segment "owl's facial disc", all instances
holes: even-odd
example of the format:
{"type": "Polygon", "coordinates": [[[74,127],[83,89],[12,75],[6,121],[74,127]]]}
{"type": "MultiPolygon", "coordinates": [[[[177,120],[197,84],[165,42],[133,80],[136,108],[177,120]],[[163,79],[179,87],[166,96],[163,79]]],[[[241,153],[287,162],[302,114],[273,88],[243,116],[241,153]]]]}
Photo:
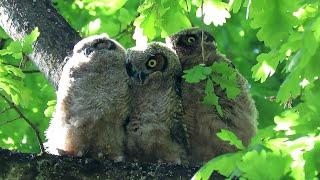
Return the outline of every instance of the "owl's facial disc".
{"type": "Polygon", "coordinates": [[[216,46],[214,37],[208,32],[203,30],[199,28],[196,28],[192,29],[188,29],[171,36],[169,39],[169,44],[172,44],[173,49],[175,49],[179,57],[179,59],[181,63],[182,68],[185,69],[191,68],[196,65],[200,63],[204,63],[202,59],[200,58],[203,54],[205,58],[205,59],[209,57],[209,55],[216,52],[216,46]]]}
{"type": "Polygon", "coordinates": [[[147,69],[153,72],[158,71],[164,71],[165,67],[166,69],[167,63],[167,58],[163,55],[159,53],[153,55],[153,54],[149,56],[148,60],[147,60],[145,65],[147,69]]]}
{"type": "Polygon", "coordinates": [[[143,83],[148,75],[144,72],[143,71],[139,71],[133,66],[131,62],[127,61],[125,64],[126,71],[129,76],[138,82],[140,83],[138,84],[143,84],[143,83]]]}
{"type": "Polygon", "coordinates": [[[140,84],[142,84],[146,83],[148,79],[152,79],[155,78],[164,71],[167,65],[167,58],[163,55],[159,53],[155,53],[157,54],[152,54],[146,59],[148,59],[145,63],[143,67],[138,68],[128,60],[127,61],[125,65],[126,69],[128,75],[140,84]]]}

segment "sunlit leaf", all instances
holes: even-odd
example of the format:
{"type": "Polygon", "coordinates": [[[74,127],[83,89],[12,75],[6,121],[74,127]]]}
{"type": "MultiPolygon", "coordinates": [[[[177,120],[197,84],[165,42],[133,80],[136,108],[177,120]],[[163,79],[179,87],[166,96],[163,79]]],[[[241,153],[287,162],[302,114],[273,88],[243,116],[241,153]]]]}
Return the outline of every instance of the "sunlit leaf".
{"type": "Polygon", "coordinates": [[[245,148],[241,141],[233,132],[223,129],[222,128],[221,132],[219,132],[218,131],[217,136],[224,141],[225,141],[229,142],[229,144],[234,145],[236,147],[240,150],[244,150],[245,148]]]}
{"type": "Polygon", "coordinates": [[[188,70],[184,70],[184,74],[185,73],[182,77],[189,83],[197,83],[208,78],[206,77],[212,73],[212,71],[210,67],[208,67],[200,65],[198,65],[194,67],[193,68],[188,70]]]}

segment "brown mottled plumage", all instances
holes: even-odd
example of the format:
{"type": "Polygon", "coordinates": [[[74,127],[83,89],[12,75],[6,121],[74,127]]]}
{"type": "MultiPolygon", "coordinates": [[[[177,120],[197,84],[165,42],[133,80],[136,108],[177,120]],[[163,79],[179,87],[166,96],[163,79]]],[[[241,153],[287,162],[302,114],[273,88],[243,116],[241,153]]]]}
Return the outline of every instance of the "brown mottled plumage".
{"type": "Polygon", "coordinates": [[[178,58],[174,52],[161,43],[152,43],[142,48],[135,47],[128,50],[126,67],[128,73],[131,78],[131,92],[132,100],[131,105],[132,111],[129,122],[127,126],[127,155],[129,159],[148,162],[160,162],[180,163],[185,156],[185,152],[184,148],[186,144],[185,140],[185,132],[181,122],[181,115],[182,111],[181,100],[177,93],[179,89],[176,79],[177,76],[181,75],[181,67],[178,58]]]}
{"type": "Polygon", "coordinates": [[[124,137],[125,137],[123,124],[128,115],[128,104],[129,100],[128,89],[128,78],[124,67],[125,57],[125,50],[121,45],[103,35],[96,35],[81,40],[75,47],[72,56],[66,64],[63,70],[57,94],[57,103],[56,110],[46,133],[48,141],[46,145],[49,152],[55,154],[65,154],[75,156],[79,156],[86,155],[96,157],[104,156],[116,160],[122,160],[124,147],[124,137]]]}
{"type": "MultiPolygon", "coordinates": [[[[255,134],[257,126],[257,112],[255,104],[248,91],[247,82],[241,74],[237,70],[238,85],[242,91],[235,100],[228,99],[225,92],[216,84],[214,88],[216,93],[219,97],[219,102],[224,113],[224,117],[219,116],[214,107],[210,107],[203,104],[202,101],[205,95],[205,82],[201,82],[196,84],[190,84],[182,80],[181,88],[182,94],[182,102],[184,111],[183,118],[184,123],[187,125],[190,147],[190,152],[189,161],[196,164],[205,162],[218,155],[229,152],[235,151],[235,148],[220,140],[215,134],[222,129],[227,129],[233,132],[247,145],[251,137],[255,134]]],[[[190,29],[183,30],[171,36],[168,40],[167,44],[175,50],[181,63],[183,70],[191,69],[194,66],[200,64],[210,65],[214,62],[219,61],[227,62],[233,68],[232,62],[216,50],[216,45],[213,37],[209,33],[198,28],[192,28],[190,29]],[[203,51],[201,46],[202,32],[203,32],[203,51]],[[204,51],[204,60],[202,53],[204,51]]]]}

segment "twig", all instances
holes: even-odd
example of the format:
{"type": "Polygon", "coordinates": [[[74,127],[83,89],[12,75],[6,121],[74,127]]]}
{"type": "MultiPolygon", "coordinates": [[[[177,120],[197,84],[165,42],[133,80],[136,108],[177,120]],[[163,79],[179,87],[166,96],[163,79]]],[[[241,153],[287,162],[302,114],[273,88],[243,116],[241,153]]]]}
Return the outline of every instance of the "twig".
{"type": "Polygon", "coordinates": [[[17,106],[6,97],[2,94],[0,94],[0,95],[9,105],[10,106],[17,112],[20,117],[20,118],[24,119],[24,121],[28,123],[30,127],[34,130],[35,133],[41,150],[41,154],[46,154],[45,149],[43,143],[43,141],[41,139],[39,129],[24,115],[17,106]]]}
{"type": "Polygon", "coordinates": [[[249,0],[248,3],[246,11],[246,19],[247,21],[249,17],[249,13],[251,4],[251,0],[249,0]]]}
{"type": "Polygon", "coordinates": [[[117,39],[130,30],[133,25],[133,21],[134,22],[133,20],[128,26],[127,24],[127,27],[121,31],[116,35],[111,37],[113,39],[117,39]]]}
{"type": "MultiPolygon", "coordinates": [[[[129,22],[131,23],[127,25],[126,28],[121,31],[116,35],[111,37],[111,38],[116,39],[120,38],[121,36],[130,30],[134,27],[134,21],[136,20],[131,21],[133,22],[129,22]]],[[[138,13],[135,18],[135,19],[139,17],[140,15],[140,13],[138,13]]],[[[141,6],[141,1],[139,2],[140,4],[139,6],[141,6]]],[[[121,29],[121,24],[120,26],[120,31],[121,29]]]]}
{"type": "Polygon", "coordinates": [[[21,72],[26,73],[40,73],[40,71],[38,70],[24,70],[21,72]]]}
{"type": "Polygon", "coordinates": [[[203,28],[204,29],[203,25],[204,21],[204,12],[203,10],[204,0],[202,0],[201,3],[201,11],[202,25],[201,23],[202,27],[201,40],[201,47],[202,55],[203,63],[205,63],[205,59],[204,48],[204,32],[203,28]]]}

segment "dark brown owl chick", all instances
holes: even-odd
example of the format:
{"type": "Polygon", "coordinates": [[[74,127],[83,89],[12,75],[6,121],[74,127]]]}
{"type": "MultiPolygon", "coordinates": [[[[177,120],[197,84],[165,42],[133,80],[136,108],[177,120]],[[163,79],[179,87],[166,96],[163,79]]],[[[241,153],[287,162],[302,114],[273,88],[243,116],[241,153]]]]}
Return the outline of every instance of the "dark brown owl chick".
{"type": "MultiPolygon", "coordinates": [[[[215,108],[203,104],[202,101],[205,95],[205,82],[201,82],[196,84],[190,84],[182,80],[181,90],[182,92],[182,102],[184,111],[183,120],[187,127],[190,146],[190,151],[189,162],[198,164],[205,162],[218,155],[229,152],[235,151],[235,148],[220,140],[215,134],[222,129],[227,129],[234,132],[247,146],[251,137],[255,134],[257,127],[257,111],[254,102],[249,93],[248,84],[244,77],[237,71],[238,85],[242,92],[233,100],[228,99],[225,92],[216,84],[214,88],[215,92],[219,97],[219,103],[223,109],[224,116],[220,117],[215,108]]],[[[169,37],[167,44],[175,50],[181,63],[183,71],[189,69],[199,64],[204,64],[208,66],[215,62],[223,61],[234,67],[231,62],[225,56],[220,54],[217,50],[215,40],[211,34],[198,28],[191,28],[179,32],[169,37]]]]}
{"type": "Polygon", "coordinates": [[[123,159],[124,137],[125,137],[123,124],[129,112],[128,107],[129,98],[128,93],[128,77],[125,70],[125,51],[123,47],[115,41],[106,37],[106,35],[96,35],[84,39],[75,45],[72,55],[64,67],[58,89],[56,110],[46,133],[48,141],[46,144],[49,153],[56,154],[65,154],[73,156],[81,156],[86,155],[96,157],[104,156],[118,161],[123,159]]]}
{"type": "Polygon", "coordinates": [[[185,132],[181,122],[182,109],[181,99],[178,95],[178,91],[177,77],[181,75],[181,67],[178,58],[174,52],[162,43],[151,43],[144,47],[136,47],[128,49],[127,54],[127,60],[126,67],[128,74],[131,78],[130,82],[131,86],[130,93],[132,97],[131,106],[132,111],[130,114],[129,122],[127,126],[127,158],[134,160],[146,162],[158,162],[181,163],[186,154],[184,149],[186,144],[185,132]]]}

